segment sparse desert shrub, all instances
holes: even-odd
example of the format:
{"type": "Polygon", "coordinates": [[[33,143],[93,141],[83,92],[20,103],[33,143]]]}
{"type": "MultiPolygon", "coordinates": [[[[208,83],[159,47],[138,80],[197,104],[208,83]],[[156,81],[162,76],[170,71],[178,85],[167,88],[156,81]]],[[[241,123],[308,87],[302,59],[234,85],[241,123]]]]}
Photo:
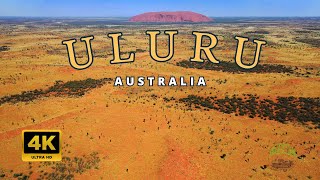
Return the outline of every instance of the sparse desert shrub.
{"type": "Polygon", "coordinates": [[[68,157],[63,157],[61,162],[57,162],[54,166],[52,166],[53,171],[51,172],[42,172],[41,174],[42,176],[47,178],[48,179],[56,180],[65,179],[69,180],[74,179],[74,174],[81,174],[91,169],[98,169],[100,161],[100,157],[99,157],[97,152],[94,152],[89,155],[85,155],[81,157],[76,157],[72,158],[68,157]]]}
{"type": "Polygon", "coordinates": [[[20,94],[16,94],[0,98],[0,105],[6,103],[10,102],[8,103],[29,102],[42,97],[46,97],[54,95],[55,96],[64,96],[79,97],[84,95],[84,94],[92,89],[100,87],[104,84],[112,80],[111,78],[95,79],[94,79],[88,78],[90,79],[75,81],[69,81],[65,83],[61,81],[57,81],[54,85],[50,87],[46,90],[38,89],[31,91],[25,91],[20,94]]]}
{"type": "Polygon", "coordinates": [[[311,45],[312,46],[318,48],[320,47],[320,39],[310,38],[295,38],[295,41],[311,45]]]}
{"type": "Polygon", "coordinates": [[[10,47],[8,46],[0,46],[0,53],[2,51],[6,51],[10,50],[10,47]]]}
{"type": "Polygon", "coordinates": [[[176,65],[187,68],[203,69],[208,70],[221,71],[225,72],[240,73],[248,72],[255,73],[294,73],[293,69],[291,67],[277,64],[272,64],[274,65],[268,64],[258,64],[255,68],[251,69],[244,69],[240,67],[235,63],[227,62],[223,62],[221,61],[218,65],[210,62],[206,61],[202,63],[192,62],[185,60],[177,63],[176,65]]]}
{"type": "Polygon", "coordinates": [[[291,97],[279,97],[274,101],[267,99],[260,99],[258,96],[250,94],[243,94],[244,98],[238,97],[235,95],[231,97],[226,96],[225,98],[209,97],[204,98],[204,97],[194,95],[190,95],[185,98],[181,98],[179,101],[186,104],[189,108],[193,105],[197,108],[202,107],[217,110],[229,114],[234,113],[238,115],[242,116],[246,115],[251,118],[257,117],[263,118],[267,118],[271,120],[275,120],[284,123],[290,121],[303,123],[310,122],[319,127],[320,123],[320,98],[291,97]]]}
{"type": "Polygon", "coordinates": [[[245,33],[247,34],[270,34],[270,32],[265,30],[257,30],[255,31],[249,31],[245,33]]]}

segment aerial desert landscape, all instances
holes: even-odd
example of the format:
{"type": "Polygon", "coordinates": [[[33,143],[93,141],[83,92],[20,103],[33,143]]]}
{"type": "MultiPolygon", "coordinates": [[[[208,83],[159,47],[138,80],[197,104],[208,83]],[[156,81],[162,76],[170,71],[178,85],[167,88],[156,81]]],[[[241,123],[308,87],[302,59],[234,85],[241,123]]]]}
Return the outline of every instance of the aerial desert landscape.
{"type": "MultiPolygon", "coordinates": [[[[320,18],[213,18],[212,22],[192,23],[153,23],[131,22],[127,19],[78,18],[17,18],[9,17],[0,19],[0,124],[0,178],[7,179],[320,179],[320,58],[320,18]],[[62,130],[62,161],[52,162],[25,162],[21,160],[22,145],[21,138],[21,130],[62,130]],[[205,77],[206,86],[114,86],[114,79],[118,76],[125,80],[127,76],[134,77],[143,76],[182,77],[205,77]],[[215,65],[207,60],[203,63],[190,62],[189,59],[193,56],[195,39],[191,31],[209,32],[215,34],[219,41],[213,52],[220,63],[215,65]],[[168,37],[163,34],[163,30],[178,30],[179,34],[175,36],[174,58],[166,62],[156,62],[149,56],[149,37],[145,34],[145,30],[161,30],[158,41],[158,55],[166,56],[168,49],[168,37]],[[77,39],[75,46],[77,60],[82,64],[87,61],[85,44],[79,40],[82,36],[94,35],[92,42],[94,61],[91,67],[84,70],[76,70],[70,66],[66,46],[60,42],[69,39],[77,39]],[[238,35],[249,38],[244,50],[243,61],[249,64],[253,62],[255,47],[253,39],[264,39],[267,43],[262,49],[259,64],[251,70],[243,70],[236,65],[234,60],[237,43],[234,37],[238,35]],[[130,52],[135,52],[135,61],[131,63],[115,64],[110,63],[113,57],[112,43],[107,33],[122,32],[120,43],[121,56],[126,59],[130,52]]],[[[203,38],[203,44],[209,43],[208,38],[203,38]]]]}

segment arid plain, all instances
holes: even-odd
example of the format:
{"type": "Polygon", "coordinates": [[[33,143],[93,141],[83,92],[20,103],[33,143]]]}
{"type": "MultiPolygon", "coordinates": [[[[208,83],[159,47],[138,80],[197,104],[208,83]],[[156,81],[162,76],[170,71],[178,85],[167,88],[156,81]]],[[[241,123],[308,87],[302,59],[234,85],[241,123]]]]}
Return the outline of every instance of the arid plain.
{"type": "Polygon", "coordinates": [[[320,60],[320,19],[303,19],[255,20],[201,24],[121,24],[107,25],[102,23],[89,25],[72,23],[72,20],[40,20],[25,21],[2,20],[0,27],[0,124],[0,178],[11,179],[183,179],[320,179],[320,151],[320,60]],[[57,129],[62,131],[62,162],[22,162],[21,157],[22,148],[21,133],[25,129],[57,129]],[[205,76],[207,87],[165,87],[133,86],[113,87],[113,79],[117,76],[153,76],[175,77],[205,76]],[[193,64],[187,61],[193,56],[194,38],[191,31],[203,31],[215,34],[219,41],[213,52],[222,64],[193,64]],[[149,55],[149,40],[144,31],[152,29],[161,30],[158,45],[160,55],[165,55],[167,51],[167,37],[163,35],[163,31],[172,29],[180,31],[175,40],[175,53],[173,59],[167,62],[155,62],[149,55]],[[268,44],[263,47],[259,64],[255,71],[242,71],[235,66],[234,59],[237,42],[234,35],[249,37],[251,41],[245,44],[244,61],[252,62],[255,48],[252,39],[265,39],[268,44]],[[84,44],[78,40],[81,36],[95,35],[92,43],[94,62],[90,68],[81,71],[73,69],[69,64],[66,47],[61,44],[62,40],[76,38],[75,50],[79,62],[85,62],[87,57],[84,44]],[[130,51],[136,51],[136,59],[134,63],[120,64],[109,64],[112,57],[111,39],[106,35],[112,32],[122,32],[123,36],[120,40],[121,56],[127,57],[130,51]],[[291,148],[290,153],[282,148],[291,148]]]}

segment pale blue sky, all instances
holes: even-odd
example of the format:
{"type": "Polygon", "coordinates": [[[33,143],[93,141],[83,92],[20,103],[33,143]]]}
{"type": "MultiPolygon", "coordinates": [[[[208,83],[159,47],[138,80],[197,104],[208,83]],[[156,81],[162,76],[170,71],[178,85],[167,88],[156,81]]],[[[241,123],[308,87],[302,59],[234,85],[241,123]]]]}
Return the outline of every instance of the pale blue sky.
{"type": "Polygon", "coordinates": [[[62,17],[66,16],[77,17],[126,17],[149,11],[175,11],[182,10],[198,12],[208,16],[218,17],[227,16],[237,17],[246,16],[320,16],[320,0],[228,0],[159,0],[155,1],[149,0],[1,0],[0,9],[0,16],[45,16],[62,17]]]}

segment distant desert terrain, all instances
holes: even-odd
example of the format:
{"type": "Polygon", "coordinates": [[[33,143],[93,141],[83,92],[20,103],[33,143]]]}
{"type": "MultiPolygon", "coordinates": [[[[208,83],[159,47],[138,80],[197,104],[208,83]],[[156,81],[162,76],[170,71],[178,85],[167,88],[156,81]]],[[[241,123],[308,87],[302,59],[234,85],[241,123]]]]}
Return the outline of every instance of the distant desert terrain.
{"type": "Polygon", "coordinates": [[[265,21],[260,19],[248,22],[222,22],[203,24],[159,24],[87,25],[58,20],[54,24],[50,21],[4,22],[0,24],[0,123],[0,177],[7,179],[166,179],[320,179],[320,90],[320,31],[320,20],[281,20],[265,21]],[[21,131],[27,129],[57,129],[62,131],[62,162],[22,162],[21,157],[22,148],[21,131]],[[175,77],[205,76],[207,87],[164,87],[134,86],[113,87],[113,81],[116,76],[153,76],[175,77]],[[214,33],[220,41],[212,52],[222,64],[193,64],[188,61],[193,55],[194,38],[191,31],[204,31],[214,33]],[[175,53],[172,60],[162,63],[153,61],[149,55],[149,40],[144,31],[152,29],[163,31],[159,37],[159,55],[165,55],[167,51],[167,37],[162,34],[164,30],[180,30],[175,40],[175,53]],[[256,39],[266,40],[268,44],[263,47],[259,64],[256,71],[240,71],[234,65],[234,58],[237,42],[234,35],[249,37],[251,41],[245,44],[244,61],[248,63],[253,60],[255,47],[251,40],[256,39]],[[78,38],[94,34],[93,44],[94,62],[90,68],[81,71],[73,69],[69,64],[66,48],[60,41],[76,38],[75,50],[79,62],[85,62],[87,57],[84,44],[78,38]],[[122,56],[127,57],[130,51],[136,51],[136,59],[134,63],[120,64],[109,64],[112,57],[111,39],[106,36],[112,32],[123,32],[120,42],[122,56]],[[275,165],[280,159],[291,163],[280,166],[275,165]],[[279,150],[287,146],[292,150],[290,154],[279,150]]]}

